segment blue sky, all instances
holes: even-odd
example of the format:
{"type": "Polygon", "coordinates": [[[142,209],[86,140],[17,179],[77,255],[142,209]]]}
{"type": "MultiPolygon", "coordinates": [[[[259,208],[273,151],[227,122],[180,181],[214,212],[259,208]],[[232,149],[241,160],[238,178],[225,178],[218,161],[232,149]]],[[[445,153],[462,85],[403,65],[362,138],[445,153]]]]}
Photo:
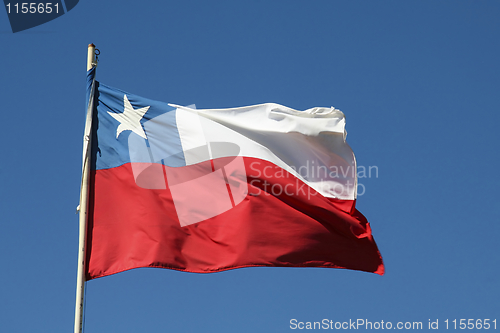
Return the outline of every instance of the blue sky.
{"type": "Polygon", "coordinates": [[[2,129],[0,133],[0,210],[2,218],[0,237],[0,325],[5,332],[67,332],[73,329],[78,233],[78,206],[84,121],[87,44],[94,43],[101,52],[97,80],[144,97],[182,105],[196,104],[198,108],[219,108],[273,102],[301,110],[316,106],[334,106],[346,113],[348,140],[361,166],[377,166],[378,175],[358,180],[366,189],[356,206],[369,220],[387,269],[384,276],[355,271],[330,269],[249,268],[204,275],[157,269],[138,269],[91,281],[87,284],[85,332],[291,332],[290,319],[306,322],[326,319],[340,322],[361,319],[377,322],[422,322],[425,330],[429,321],[439,320],[439,329],[445,330],[445,319],[496,319],[500,327],[499,198],[498,194],[500,75],[500,1],[167,1],[157,2],[81,0],[71,12],[43,25],[13,35],[5,11],[0,11],[2,129]]]}

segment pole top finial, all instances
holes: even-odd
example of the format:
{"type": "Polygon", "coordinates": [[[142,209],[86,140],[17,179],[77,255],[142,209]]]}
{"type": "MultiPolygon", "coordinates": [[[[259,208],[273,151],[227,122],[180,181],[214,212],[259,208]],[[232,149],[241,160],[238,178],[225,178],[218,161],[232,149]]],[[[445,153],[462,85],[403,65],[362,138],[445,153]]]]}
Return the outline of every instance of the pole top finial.
{"type": "Polygon", "coordinates": [[[96,49],[94,44],[92,43],[88,45],[87,67],[87,71],[91,69],[96,65],[97,65],[96,53],[96,49]]]}

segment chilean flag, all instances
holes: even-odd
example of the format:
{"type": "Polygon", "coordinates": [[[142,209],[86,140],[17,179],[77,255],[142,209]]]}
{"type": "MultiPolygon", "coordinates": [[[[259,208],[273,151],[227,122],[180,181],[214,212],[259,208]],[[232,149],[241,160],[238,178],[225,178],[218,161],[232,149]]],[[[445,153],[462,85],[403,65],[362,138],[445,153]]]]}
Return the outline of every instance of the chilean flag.
{"type": "MultiPolygon", "coordinates": [[[[150,100],[95,82],[92,134],[89,216],[87,227],[87,257],[86,280],[92,279],[140,267],[158,267],[198,273],[216,272],[235,268],[261,266],[280,267],[323,267],[352,269],[383,274],[384,266],[367,221],[355,208],[357,182],[355,157],[345,138],[345,119],[342,112],[333,108],[314,108],[304,111],[298,111],[273,103],[238,108],[201,110],[150,100]]],[[[95,68],[88,72],[88,96],[95,72],[95,68]]]]}

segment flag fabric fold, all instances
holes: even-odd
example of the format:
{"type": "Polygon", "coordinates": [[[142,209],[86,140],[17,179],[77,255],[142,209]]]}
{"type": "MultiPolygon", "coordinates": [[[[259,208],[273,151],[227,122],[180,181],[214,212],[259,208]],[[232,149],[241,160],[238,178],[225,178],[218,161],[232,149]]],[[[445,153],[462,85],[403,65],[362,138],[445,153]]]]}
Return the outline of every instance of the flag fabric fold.
{"type": "MultiPolygon", "coordinates": [[[[315,108],[304,111],[298,111],[273,103],[230,109],[197,110],[194,106],[186,107],[150,100],[96,82],[94,89],[94,110],[87,246],[87,280],[141,267],[159,267],[191,272],[206,273],[244,267],[266,266],[273,267],[324,267],[352,269],[383,274],[384,266],[367,221],[355,208],[357,182],[355,156],[345,140],[345,119],[343,113],[334,108],[315,108]]],[[[88,73],[90,81],[95,74],[93,70],[88,73]]]]}

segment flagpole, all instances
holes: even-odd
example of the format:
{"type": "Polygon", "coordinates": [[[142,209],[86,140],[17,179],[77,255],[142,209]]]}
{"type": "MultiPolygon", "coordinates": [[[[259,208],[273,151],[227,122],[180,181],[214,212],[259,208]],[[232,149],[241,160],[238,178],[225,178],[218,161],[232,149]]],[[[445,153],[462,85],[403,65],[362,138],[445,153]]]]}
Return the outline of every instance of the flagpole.
{"type": "MultiPolygon", "coordinates": [[[[84,291],[85,286],[86,250],[87,212],[88,202],[89,173],[90,169],[91,125],[92,118],[94,83],[93,84],[88,105],[85,128],[84,139],[82,175],[79,209],[79,237],[78,258],[77,281],[74,328],[74,333],[82,333],[83,319],[84,291]]],[[[87,71],[91,69],[95,64],[95,44],[88,44],[87,71]]]]}

